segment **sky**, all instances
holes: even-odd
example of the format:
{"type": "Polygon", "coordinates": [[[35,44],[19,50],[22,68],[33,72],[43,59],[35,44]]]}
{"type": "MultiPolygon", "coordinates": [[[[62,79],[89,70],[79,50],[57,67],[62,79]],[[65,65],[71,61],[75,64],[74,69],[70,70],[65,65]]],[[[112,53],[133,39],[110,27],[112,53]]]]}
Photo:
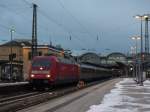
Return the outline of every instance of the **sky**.
{"type": "MultiPolygon", "coordinates": [[[[15,32],[13,35],[13,39],[31,39],[32,33],[32,2],[38,5],[37,13],[38,35],[38,42],[41,44],[49,44],[51,40],[53,45],[61,45],[63,48],[73,50],[82,50],[84,49],[103,54],[103,53],[118,52],[126,53],[130,52],[130,47],[135,45],[135,42],[130,38],[135,35],[140,35],[140,21],[135,19],[134,16],[139,15],[148,14],[150,10],[149,6],[150,2],[149,0],[12,0],[0,0],[0,15],[1,13],[0,20],[0,44],[10,40],[10,34],[9,30],[13,25],[15,28],[15,32]]],[[[140,44],[138,41],[138,47],[140,44]]]]}

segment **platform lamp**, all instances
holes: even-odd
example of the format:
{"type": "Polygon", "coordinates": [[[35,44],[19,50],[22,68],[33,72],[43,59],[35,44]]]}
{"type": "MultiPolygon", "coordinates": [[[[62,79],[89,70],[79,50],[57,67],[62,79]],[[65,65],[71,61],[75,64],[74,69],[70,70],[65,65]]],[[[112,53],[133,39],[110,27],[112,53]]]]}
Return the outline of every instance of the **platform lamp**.
{"type": "Polygon", "coordinates": [[[135,40],[136,44],[135,46],[136,50],[135,54],[136,53],[137,56],[138,49],[138,45],[137,44],[139,39],[140,41],[141,37],[139,36],[132,36],[131,39],[134,40],[135,40]]]}
{"type": "MultiPolygon", "coordinates": [[[[133,41],[134,39],[136,44],[135,47],[135,62],[137,62],[137,58],[138,48],[138,43],[137,45],[139,39],[140,41],[141,37],[139,36],[132,36],[131,38],[133,41]]],[[[138,68],[136,63],[135,65],[135,75],[137,79],[138,75],[138,71],[137,73],[138,68]]],[[[138,82],[138,79],[137,80],[138,82]]]]}
{"type": "Polygon", "coordinates": [[[10,52],[9,58],[10,60],[10,79],[11,79],[13,72],[13,67],[12,63],[13,59],[13,55],[12,51],[13,53],[12,49],[13,51],[12,46],[13,34],[15,31],[15,27],[13,25],[10,29],[11,39],[10,52]]]}
{"type": "Polygon", "coordinates": [[[144,19],[148,17],[145,15],[136,15],[135,18],[140,20],[140,30],[141,44],[141,50],[140,55],[141,53],[140,58],[140,62],[139,60],[140,64],[139,62],[140,68],[139,66],[140,70],[139,69],[140,73],[138,77],[138,82],[142,87],[143,85],[143,65],[142,67],[143,59],[143,54],[142,56],[143,52],[143,30],[142,26],[143,28],[142,21],[144,20],[146,20],[144,19]]]}

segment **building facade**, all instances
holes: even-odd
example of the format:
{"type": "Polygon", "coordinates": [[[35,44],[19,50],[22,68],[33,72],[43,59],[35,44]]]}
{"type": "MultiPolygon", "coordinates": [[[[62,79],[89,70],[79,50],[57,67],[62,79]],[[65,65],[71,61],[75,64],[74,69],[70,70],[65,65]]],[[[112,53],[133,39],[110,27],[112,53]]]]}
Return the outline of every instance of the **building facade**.
{"type": "MultiPolygon", "coordinates": [[[[18,39],[6,43],[2,45],[0,45],[0,80],[27,80],[28,78],[28,74],[31,63],[31,46],[32,44],[30,40],[23,40],[25,39],[18,40],[18,39]],[[12,69],[13,67],[12,74],[11,73],[11,67],[12,69]],[[11,57],[11,54],[13,54],[13,57],[11,57]],[[12,60],[11,62],[11,58],[13,58],[12,60]],[[12,67],[11,66],[12,64],[12,67]]],[[[39,56],[49,55],[51,54],[63,56],[63,49],[54,47],[55,46],[43,45],[38,45],[37,49],[38,55],[39,56]]]]}

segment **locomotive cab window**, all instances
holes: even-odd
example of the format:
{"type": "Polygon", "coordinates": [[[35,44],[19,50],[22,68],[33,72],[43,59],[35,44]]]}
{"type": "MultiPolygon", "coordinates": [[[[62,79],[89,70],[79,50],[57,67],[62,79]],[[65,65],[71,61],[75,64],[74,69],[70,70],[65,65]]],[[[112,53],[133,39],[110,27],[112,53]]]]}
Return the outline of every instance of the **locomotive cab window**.
{"type": "Polygon", "coordinates": [[[51,64],[49,60],[36,60],[32,62],[32,66],[35,67],[40,67],[41,66],[46,67],[50,67],[51,64]]]}

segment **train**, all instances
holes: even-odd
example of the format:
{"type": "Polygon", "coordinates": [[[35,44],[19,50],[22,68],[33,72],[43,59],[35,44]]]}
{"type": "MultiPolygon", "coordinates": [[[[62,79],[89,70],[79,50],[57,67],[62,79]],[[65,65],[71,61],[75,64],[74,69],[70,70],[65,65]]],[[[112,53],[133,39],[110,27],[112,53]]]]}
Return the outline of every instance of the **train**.
{"type": "Polygon", "coordinates": [[[113,70],[111,69],[106,68],[88,64],[80,64],[73,60],[61,57],[53,56],[37,56],[33,58],[29,73],[29,83],[35,86],[41,86],[39,85],[46,86],[51,86],[56,85],[73,83],[86,82],[93,81],[106,78],[109,78],[113,76],[113,70]]]}

